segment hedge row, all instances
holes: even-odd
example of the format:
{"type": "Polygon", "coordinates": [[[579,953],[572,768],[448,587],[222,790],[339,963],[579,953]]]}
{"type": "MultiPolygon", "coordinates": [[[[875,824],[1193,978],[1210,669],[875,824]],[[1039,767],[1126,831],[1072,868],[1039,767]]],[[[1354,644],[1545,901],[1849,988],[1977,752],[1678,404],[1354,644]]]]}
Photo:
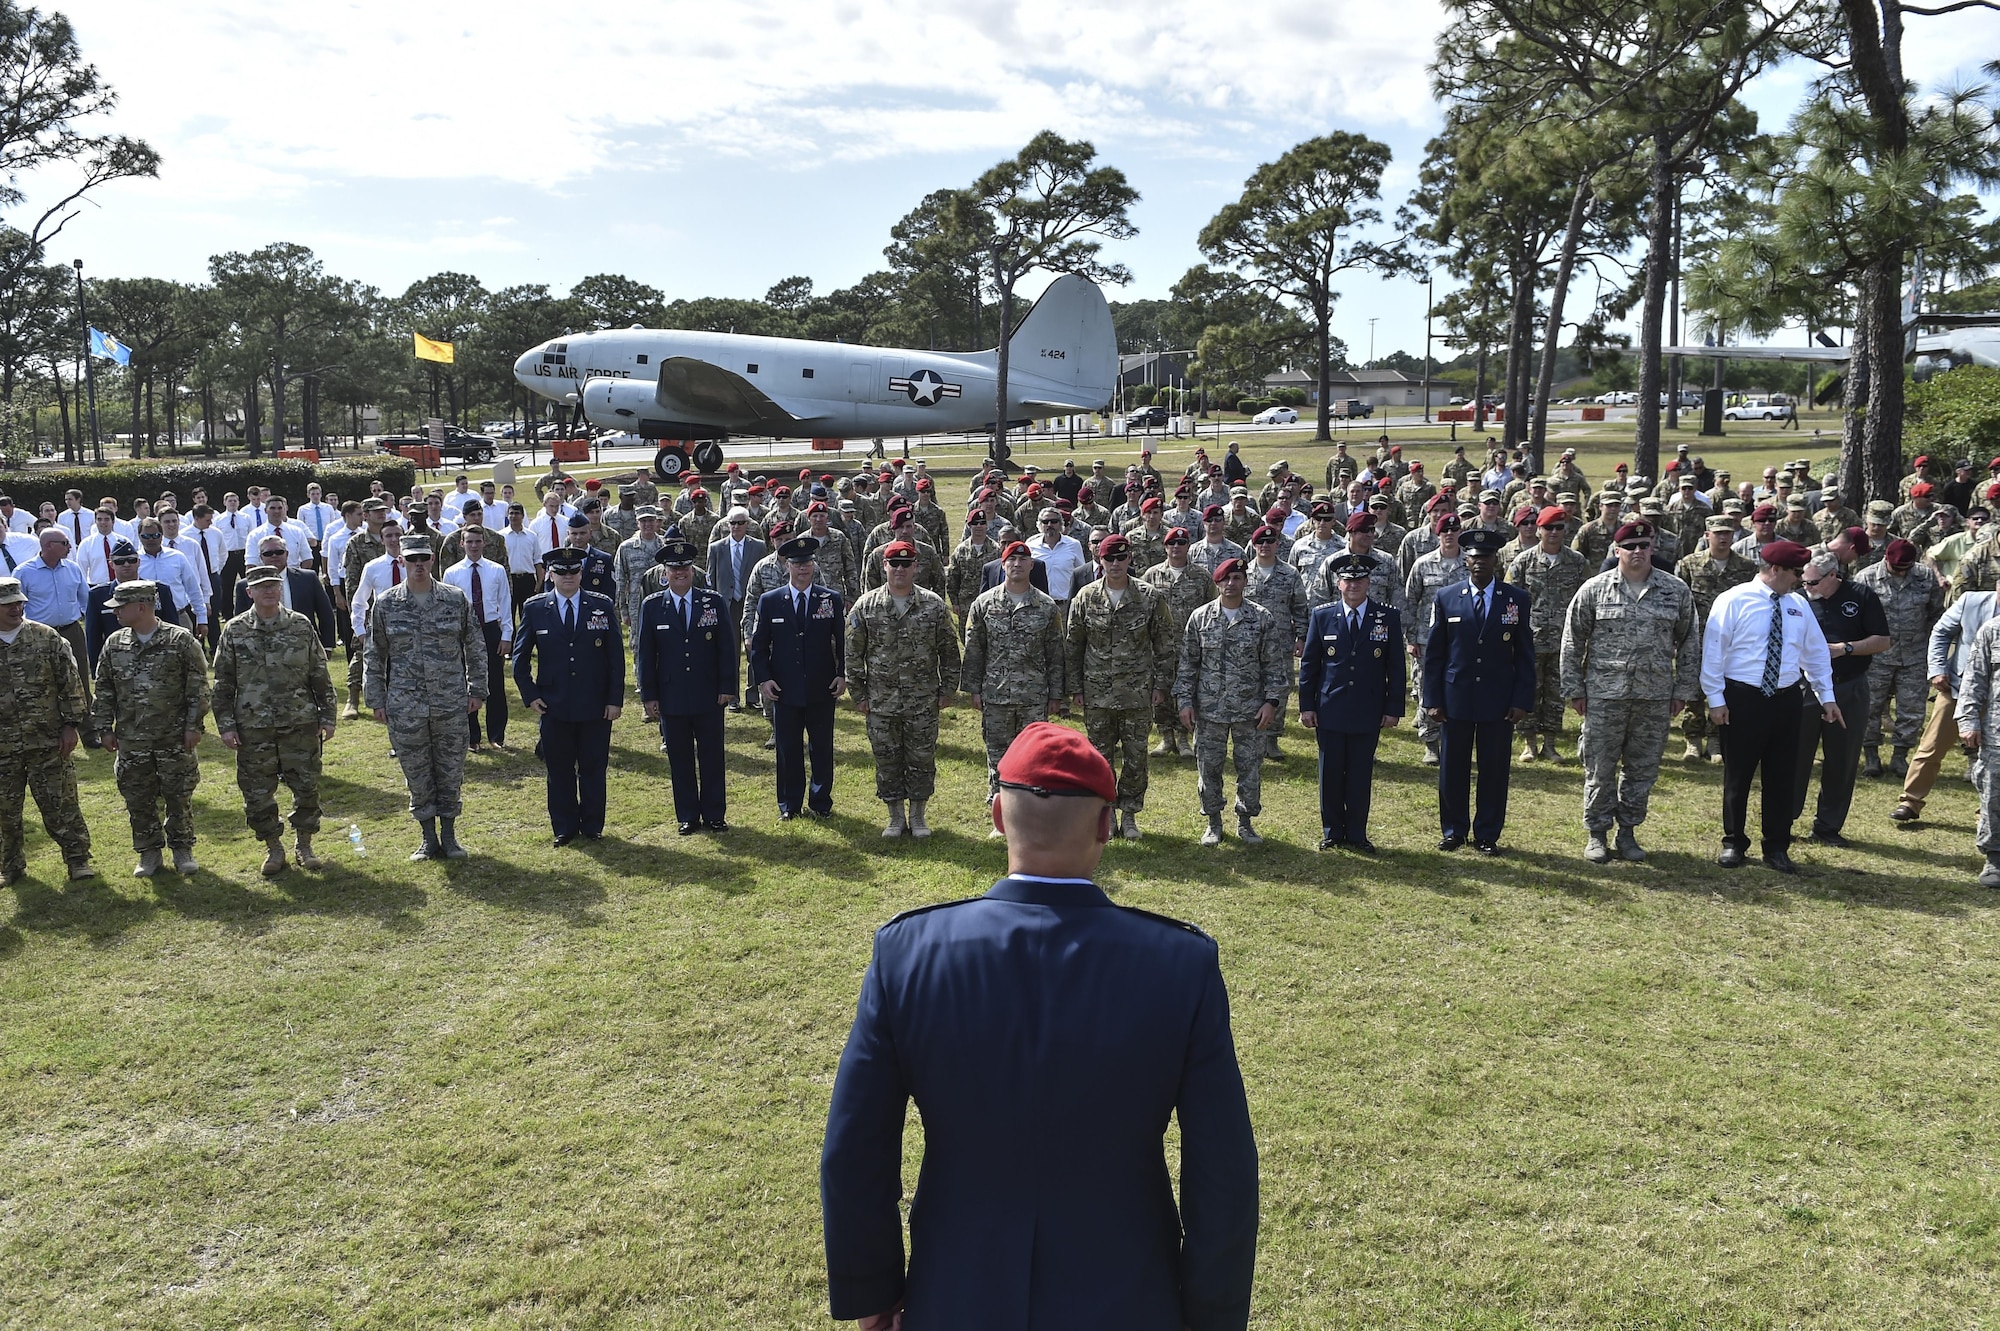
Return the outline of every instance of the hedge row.
{"type": "Polygon", "coordinates": [[[416,481],[416,467],[406,459],[381,456],[315,464],[293,460],[211,460],[0,472],[0,491],[11,496],[19,508],[32,515],[45,500],[62,510],[68,489],[81,490],[85,508],[94,508],[103,497],[116,497],[122,513],[130,514],[134,498],[155,501],[162,492],[172,491],[186,510],[193,489],[205,489],[210,502],[219,509],[224,493],[244,494],[248,486],[262,486],[288,499],[294,512],[306,501],[306,484],[317,480],[326,494],[338,494],[343,500],[364,497],[370,493],[370,482],[379,480],[390,493],[406,494],[416,481]]]}

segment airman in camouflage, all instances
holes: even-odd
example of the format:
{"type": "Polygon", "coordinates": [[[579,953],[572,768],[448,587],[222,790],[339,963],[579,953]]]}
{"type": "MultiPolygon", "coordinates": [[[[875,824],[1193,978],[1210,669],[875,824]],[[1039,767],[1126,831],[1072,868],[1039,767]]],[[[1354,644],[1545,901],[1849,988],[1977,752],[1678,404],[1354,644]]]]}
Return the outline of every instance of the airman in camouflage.
{"type": "Polygon", "coordinates": [[[886,549],[887,583],[862,595],[847,618],[845,657],[847,688],[865,719],[876,772],[877,795],[890,809],[884,837],[929,837],[925,806],[934,794],[940,711],[958,689],[960,656],[956,632],[944,598],[915,585],[915,549],[909,542],[892,542],[886,549]]]}
{"type": "MultiPolygon", "coordinates": [[[[1446,513],[1437,518],[1434,525],[1439,547],[1417,558],[1404,585],[1402,604],[1403,623],[1409,656],[1419,667],[1409,671],[1413,688],[1421,689],[1423,671],[1421,666],[1433,619],[1433,606],[1439,593],[1470,578],[1460,546],[1461,519],[1455,514],[1446,513]]],[[[1430,707],[1418,707],[1416,734],[1425,747],[1424,765],[1435,766],[1440,762],[1441,722],[1432,716],[1430,707]]]]}
{"type": "Polygon", "coordinates": [[[954,548],[946,573],[946,598],[959,623],[963,625],[969,612],[971,601],[982,591],[983,571],[986,564],[1000,557],[1001,546],[988,537],[990,519],[984,512],[976,509],[968,514],[968,536],[954,548]]]}
{"type": "Polygon", "coordinates": [[[1557,742],[1562,734],[1566,701],[1560,686],[1560,651],[1566,614],[1579,588],[1593,574],[1583,555],[1564,544],[1564,517],[1562,509],[1552,506],[1542,510],[1548,519],[1537,518],[1538,545],[1518,555],[1506,569],[1505,581],[1528,593],[1536,656],[1536,705],[1516,727],[1525,744],[1520,759],[1525,762],[1541,757],[1559,761],[1557,742]]]}
{"type": "Polygon", "coordinates": [[[989,801],[998,791],[997,765],[1011,743],[1028,724],[1048,718],[1068,695],[1061,611],[1052,598],[1029,582],[1034,560],[1023,542],[1010,545],[1011,556],[1003,560],[1007,581],[975,597],[967,619],[960,685],[981,712],[981,726],[989,767],[989,801]]]}
{"type": "Polygon", "coordinates": [[[157,618],[157,585],[149,581],[120,582],[110,597],[121,626],[106,641],[98,659],[90,714],[106,748],[116,754],[114,775],[130,819],[134,849],[141,855],[133,876],[149,879],[160,869],[162,848],[170,846],[177,873],[195,873],[192,797],[200,776],[196,753],[210,699],[206,656],[193,633],[157,618]]]}
{"type": "Polygon", "coordinates": [[[1149,780],[1146,738],[1156,708],[1170,696],[1177,664],[1178,636],[1165,596],[1144,581],[1130,577],[1131,547],[1129,537],[1108,534],[1098,548],[1104,575],[1078,590],[1071,601],[1066,631],[1067,674],[1072,694],[1082,711],[1088,739],[1118,773],[1115,808],[1119,816],[1119,833],[1127,839],[1140,839],[1135,815],[1143,809],[1149,780]]]}
{"type": "Polygon", "coordinates": [[[487,652],[479,618],[463,591],[433,579],[430,572],[432,549],[428,537],[404,536],[401,549],[407,580],[377,596],[370,609],[364,660],[364,697],[377,720],[386,722],[409,791],[411,815],[422,825],[424,841],[411,859],[466,857],[455,836],[455,823],[462,810],[461,790],[467,746],[465,717],[485,699],[488,689],[487,652]]]}
{"type": "Polygon", "coordinates": [[[1295,675],[1290,626],[1245,596],[1248,581],[1240,560],[1221,564],[1213,575],[1220,595],[1191,613],[1183,636],[1174,689],[1183,724],[1193,731],[1198,769],[1198,791],[1208,827],[1200,843],[1215,846],[1222,840],[1223,764],[1233,747],[1239,837],[1248,845],[1262,843],[1251,822],[1261,811],[1261,770],[1266,751],[1264,732],[1283,708],[1295,675]]]}
{"type": "Polygon", "coordinates": [[[860,552],[849,541],[844,531],[834,523],[831,506],[825,500],[814,500],[807,507],[801,533],[811,535],[820,543],[815,558],[824,584],[840,592],[845,602],[852,605],[862,593],[860,552]]]}
{"type": "Polygon", "coordinates": [[[81,812],[71,755],[89,718],[83,678],[69,644],[53,628],[25,619],[26,594],[17,578],[0,578],[0,707],[4,707],[5,724],[0,724],[0,884],[16,884],[26,872],[23,820],[24,794],[32,792],[48,833],[63,852],[71,881],[97,877],[90,863],[90,835],[81,812]]]}
{"type": "MultiPolygon", "coordinates": [[[[1268,524],[1252,533],[1251,542],[1252,557],[1246,563],[1247,578],[1246,597],[1270,611],[1290,633],[1295,657],[1303,646],[1311,609],[1303,580],[1298,572],[1288,561],[1287,543],[1277,528],[1268,524]]],[[[1282,707],[1265,732],[1266,758],[1282,761],[1284,756],[1279,747],[1279,740],[1285,730],[1285,711],[1282,707]]]]}
{"type": "MultiPolygon", "coordinates": [[[[946,572],[943,558],[937,549],[928,542],[921,531],[909,523],[900,539],[910,541],[917,553],[915,581],[918,585],[942,597],[946,590],[946,572]]],[[[868,590],[886,585],[886,574],[882,550],[879,546],[867,559],[862,581],[868,590]]]]}
{"type": "Polygon", "coordinates": [[[1573,541],[1573,547],[1584,556],[1590,569],[1597,570],[1607,556],[1613,544],[1612,536],[1624,520],[1621,516],[1622,495],[1606,492],[1596,496],[1598,516],[1584,523],[1578,530],[1573,541]]]}
{"type": "MultiPolygon", "coordinates": [[[[1734,551],[1732,547],[1740,532],[1733,517],[1719,514],[1706,520],[1705,545],[1676,564],[1676,575],[1688,584],[1695,601],[1698,633],[1704,631],[1710,608],[1721,591],[1751,580],[1757,575],[1757,561],[1734,551]]],[[[1687,707],[1682,718],[1682,730],[1687,746],[1682,759],[1693,761],[1707,760],[1713,732],[1705,704],[1687,707]]]]}
{"type": "Polygon", "coordinates": [[[1646,858],[1633,830],[1644,821],[1674,712],[1701,697],[1700,672],[1701,640],[1692,592],[1682,580],[1651,565],[1651,523],[1634,520],[1616,532],[1618,567],[1586,580],[1572,601],[1563,631],[1560,666],[1563,694],[1584,719],[1578,750],[1585,769],[1583,820],[1587,835],[1585,859],[1600,864],[1611,857],[1605,836],[1617,822],[1617,853],[1630,862],[1646,858]]]}
{"type": "Polygon", "coordinates": [[[1984,887],[2000,889],[2000,619],[1989,619],[1969,645],[1962,646],[1960,656],[1963,666],[1955,709],[1956,728],[1963,743],[1977,746],[1980,756],[1971,773],[1980,796],[1975,845],[1985,854],[1985,864],[1976,880],[1984,887]]]}
{"type": "Polygon", "coordinates": [[[645,575],[654,565],[655,558],[662,544],[662,515],[657,507],[649,506],[638,511],[636,533],[621,542],[613,556],[613,578],[620,620],[629,627],[636,624],[643,599],[642,585],[645,575]]]}
{"type": "Polygon", "coordinates": [[[277,794],[281,782],[293,795],[292,825],[299,865],[310,870],[323,867],[311,844],[321,825],[320,783],[323,742],[333,736],[336,720],[335,700],[324,651],[310,620],[280,605],[280,578],[274,569],[252,569],[246,577],[252,608],[232,618],[223,626],[214,661],[213,709],[221,742],[237,754],[236,772],[249,828],[268,848],[262,873],[273,877],[287,865],[277,794]]]}
{"type": "Polygon", "coordinates": [[[1899,779],[1907,775],[1909,750],[1919,742],[1924,725],[1928,692],[1928,658],[1930,634],[1944,611],[1944,590],[1933,569],[1919,560],[1913,544],[1906,539],[1891,543],[1884,559],[1857,574],[1856,583],[1873,591],[1881,601],[1890,629],[1890,646],[1869,661],[1870,708],[1863,733],[1864,773],[1872,778],[1882,772],[1879,751],[1884,729],[1884,716],[1893,698],[1896,715],[1892,735],[1894,747],[1890,771],[1899,779]]]}
{"type": "MultiPolygon", "coordinates": [[[[338,607],[345,622],[351,608],[350,597],[359,583],[362,569],[371,561],[387,554],[387,546],[381,534],[382,524],[388,512],[388,505],[380,499],[370,499],[363,503],[364,526],[351,534],[343,550],[342,563],[343,572],[338,607]]],[[[348,648],[347,681],[347,699],[343,717],[350,719],[358,718],[362,689],[362,667],[357,657],[362,645],[350,638],[348,648]]]]}
{"type": "MultiPolygon", "coordinates": [[[[1163,563],[1147,570],[1142,579],[1166,600],[1172,632],[1172,656],[1177,668],[1181,637],[1192,611],[1216,597],[1213,579],[1189,561],[1190,536],[1186,529],[1170,529],[1163,543],[1168,558],[1163,563]]],[[[1177,702],[1170,692],[1154,709],[1154,720],[1160,732],[1160,741],[1150,752],[1156,756],[1194,756],[1192,734],[1181,726],[1177,702]]]]}

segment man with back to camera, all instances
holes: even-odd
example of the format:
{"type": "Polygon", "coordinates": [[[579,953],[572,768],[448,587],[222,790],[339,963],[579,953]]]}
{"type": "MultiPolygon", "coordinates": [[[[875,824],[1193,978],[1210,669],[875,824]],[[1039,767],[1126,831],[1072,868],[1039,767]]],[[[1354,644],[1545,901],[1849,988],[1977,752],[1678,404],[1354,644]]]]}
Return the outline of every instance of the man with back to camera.
{"type": "Polygon", "coordinates": [[[1116,784],[1108,763],[1074,730],[1038,721],[1025,729],[1002,758],[992,822],[1007,836],[1009,872],[985,897],[906,913],[880,929],[832,1096],[820,1174],[831,1315],[879,1331],[902,1325],[944,1327],[1051,1326],[1233,1331],[1248,1324],[1257,1224],[1257,1158],[1214,941],[1189,925],[1114,905],[1089,878],[1110,836],[1116,784]],[[913,1097],[925,1121],[926,1151],[911,1216],[911,1260],[905,1268],[900,1210],[903,1118],[913,1097]],[[1162,1144],[1170,1112],[1181,1125],[1181,1207],[1177,1215],[1162,1144]],[[1004,1148],[1030,1134],[1032,1152],[1004,1148]]]}

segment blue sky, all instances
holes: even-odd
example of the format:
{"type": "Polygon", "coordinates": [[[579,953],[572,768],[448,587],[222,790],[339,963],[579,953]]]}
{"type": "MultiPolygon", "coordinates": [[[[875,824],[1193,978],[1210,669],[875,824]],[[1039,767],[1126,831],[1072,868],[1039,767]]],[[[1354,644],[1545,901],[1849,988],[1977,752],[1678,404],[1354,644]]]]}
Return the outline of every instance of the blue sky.
{"type": "MultiPolygon", "coordinates": [[[[656,3],[616,9],[485,0],[414,5],[364,0],[280,4],[185,0],[175,6],[84,0],[66,5],[86,54],[123,98],[113,123],[162,151],[162,178],[108,188],[54,245],[51,259],[83,258],[91,274],[202,279],[209,254],[287,239],[312,246],[333,271],[391,292],[444,268],[476,273],[489,287],[540,281],[560,290],[591,272],[622,271],[676,296],[760,296],[776,279],[802,272],[824,292],[880,267],[889,226],[930,189],[963,184],[1044,127],[1090,139],[1140,190],[1139,235],[1108,250],[1136,279],[1113,299],[1160,296],[1195,261],[1196,232],[1259,163],[1330,127],[1371,134],[1394,149],[1382,210],[1392,215],[1439,120],[1423,72],[1443,17],[1430,0],[1280,0],[1226,9],[1193,0],[1019,0],[656,3]]],[[[1375,349],[1422,350],[1422,285],[1356,277],[1338,307],[1335,330],[1359,356],[1375,349]]],[[[1978,61],[2000,50],[2000,14],[1911,18],[1908,71],[1925,84],[1976,77],[1978,61]]],[[[1773,127],[1795,105],[1805,70],[1769,77],[1753,99],[1773,127]]]]}

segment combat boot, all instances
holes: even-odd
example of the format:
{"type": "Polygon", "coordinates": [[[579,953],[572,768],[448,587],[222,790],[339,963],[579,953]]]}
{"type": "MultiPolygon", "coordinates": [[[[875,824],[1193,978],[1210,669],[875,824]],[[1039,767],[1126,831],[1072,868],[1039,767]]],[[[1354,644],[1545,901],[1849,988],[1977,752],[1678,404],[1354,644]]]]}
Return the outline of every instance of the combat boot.
{"type": "Polygon", "coordinates": [[[883,838],[895,838],[904,835],[906,828],[904,809],[904,802],[900,800],[890,800],[886,802],[889,813],[888,823],[880,834],[883,838]]]}
{"type": "Polygon", "coordinates": [[[911,800],[909,807],[909,816],[908,823],[910,834],[913,838],[920,839],[927,838],[933,834],[925,819],[927,801],[919,800],[911,800]]]}
{"type": "Polygon", "coordinates": [[[1701,743],[1690,738],[1686,743],[1684,754],[1682,755],[1683,761],[1694,762],[1704,760],[1704,755],[1701,743]]]}
{"type": "Polygon", "coordinates": [[[1273,736],[1268,738],[1266,742],[1266,761],[1281,762],[1286,761],[1286,755],[1280,750],[1277,738],[1273,736]]]}
{"type": "Polygon", "coordinates": [[[1517,761],[1524,763],[1531,763],[1537,760],[1538,754],[1538,747],[1534,737],[1530,736],[1524,742],[1523,748],[1517,761]]]}
{"type": "Polygon", "coordinates": [[[421,846],[408,857],[413,863],[430,859],[442,858],[443,854],[437,835],[435,818],[421,819],[421,825],[423,840],[421,846]]]}
{"type": "Polygon", "coordinates": [[[282,835],[275,835],[266,839],[267,855],[260,868],[260,873],[266,877],[276,877],[285,871],[288,862],[282,835]]]}
{"type": "Polygon", "coordinates": [[[1905,778],[1908,773],[1908,746],[1894,746],[1891,762],[1889,768],[1892,775],[1899,780],[1905,778]]]}
{"type": "Polygon", "coordinates": [[[150,879],[158,872],[162,864],[162,857],[159,849],[155,848],[142,851],[138,862],[133,871],[133,876],[137,878],[150,879]]]}
{"type": "Polygon", "coordinates": [[[1192,734],[1177,727],[1173,733],[1175,747],[1177,755],[1184,758],[1194,758],[1196,754],[1192,734]]]}
{"type": "Polygon", "coordinates": [[[187,876],[198,872],[199,868],[191,846],[178,846],[172,848],[172,858],[175,871],[182,876],[187,876]]]}
{"type": "Polygon", "coordinates": [[[1552,737],[1544,737],[1541,742],[1542,746],[1542,756],[1552,762],[1562,762],[1561,757],[1556,748],[1556,740],[1552,737]]]}
{"type": "Polygon", "coordinates": [[[1141,839],[1141,833],[1137,825],[1134,813],[1130,810],[1120,811],[1119,820],[1119,834],[1123,839],[1134,841],[1141,839]]]}
{"type": "Polygon", "coordinates": [[[469,852],[458,843],[455,834],[455,817],[444,817],[440,819],[439,842],[444,859],[461,860],[469,858],[469,852]]]}
{"type": "Polygon", "coordinates": [[[1647,853],[1637,842],[1634,828],[1620,823],[1616,840],[1616,847],[1621,858],[1629,862],[1643,862],[1647,857],[1647,853]]]}
{"type": "Polygon", "coordinates": [[[1607,844],[1605,834],[1602,830],[1588,830],[1586,846],[1582,856],[1586,861],[1595,864],[1604,864],[1610,859],[1610,850],[1607,844]]]}
{"type": "Polygon", "coordinates": [[[1863,776],[1870,778],[1880,778],[1883,770],[1879,752],[1879,746],[1872,745],[1864,747],[1864,755],[1863,776]]]}
{"type": "Polygon", "coordinates": [[[1977,877],[1978,885],[1992,889],[2000,889],[2000,855],[1989,854],[1986,859],[1986,863],[1977,877]]]}
{"type": "Polygon", "coordinates": [[[341,716],[342,720],[357,720],[361,717],[357,704],[351,700],[345,704],[341,716]]]}
{"type": "Polygon", "coordinates": [[[1157,742],[1149,752],[1154,756],[1169,757],[1178,755],[1178,748],[1174,741],[1172,730],[1162,728],[1157,742]]]}
{"type": "Polygon", "coordinates": [[[22,881],[25,876],[25,869],[8,868],[0,871],[0,886],[12,886],[22,881]]]}
{"type": "Polygon", "coordinates": [[[67,877],[70,882],[81,881],[97,878],[99,873],[86,857],[67,861],[67,877]]]}
{"type": "Polygon", "coordinates": [[[318,870],[324,867],[324,861],[314,853],[312,833],[298,832],[296,838],[296,859],[301,868],[311,871],[318,870]]]}
{"type": "Polygon", "coordinates": [[[1223,835],[1222,820],[1220,814],[1208,815],[1206,828],[1198,843],[1205,846],[1217,846],[1221,843],[1223,835]]]}
{"type": "Polygon", "coordinates": [[[1244,844],[1253,846],[1262,844],[1264,839],[1254,830],[1251,816],[1244,814],[1238,814],[1237,833],[1244,844]]]}
{"type": "Polygon", "coordinates": [[[1439,766],[1441,761],[1439,745],[1435,742],[1425,743],[1425,752],[1422,761],[1422,765],[1432,767],[1439,766]]]}

